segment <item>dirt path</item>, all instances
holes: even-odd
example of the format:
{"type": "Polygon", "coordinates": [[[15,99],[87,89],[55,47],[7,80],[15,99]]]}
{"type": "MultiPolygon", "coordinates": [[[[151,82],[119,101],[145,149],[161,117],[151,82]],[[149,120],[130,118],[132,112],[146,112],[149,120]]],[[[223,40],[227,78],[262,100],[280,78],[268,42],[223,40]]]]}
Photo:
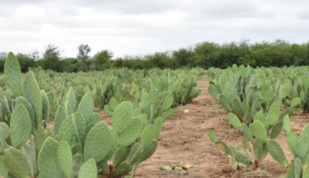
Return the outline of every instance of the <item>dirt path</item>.
{"type": "MultiPolygon", "coordinates": [[[[208,132],[211,128],[216,132],[217,140],[225,141],[229,146],[235,142],[240,144],[243,137],[238,131],[231,126],[228,120],[226,111],[218,107],[218,103],[208,94],[208,81],[204,75],[198,82],[198,88],[202,88],[202,93],[189,104],[178,107],[176,115],[165,121],[164,126],[159,141],[158,148],[152,157],[138,166],[134,177],[139,178],[179,177],[190,178],[218,177],[222,178],[227,177],[285,177],[285,169],[277,163],[269,156],[262,162],[259,169],[255,170],[243,168],[237,172],[231,171],[232,159],[220,153],[217,149],[214,143],[209,140],[208,136],[208,132]],[[192,162],[193,166],[187,170],[179,171],[163,171],[158,168],[165,165],[173,167],[177,165],[185,166],[185,164],[192,162]]],[[[291,117],[293,130],[299,133],[308,121],[308,115],[302,115],[291,117]]],[[[284,149],[289,160],[293,159],[292,158],[287,145],[283,131],[276,139],[284,149]]],[[[248,142],[249,150],[253,154],[251,143],[248,142]]]]}

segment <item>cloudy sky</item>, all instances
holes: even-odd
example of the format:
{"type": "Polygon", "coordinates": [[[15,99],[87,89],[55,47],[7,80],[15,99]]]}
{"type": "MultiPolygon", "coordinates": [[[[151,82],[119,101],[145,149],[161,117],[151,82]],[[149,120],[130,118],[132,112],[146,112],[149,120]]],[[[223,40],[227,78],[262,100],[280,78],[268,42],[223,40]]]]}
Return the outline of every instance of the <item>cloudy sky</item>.
{"type": "Polygon", "coordinates": [[[48,44],[56,45],[61,52],[61,56],[72,57],[77,55],[77,45],[82,44],[88,44],[92,49],[92,55],[101,50],[107,49],[112,51],[115,57],[121,57],[127,55],[142,55],[160,51],[170,51],[207,41],[219,43],[227,43],[233,41],[239,41],[248,39],[252,42],[270,41],[281,39],[297,43],[309,42],[309,0],[220,0],[216,1],[206,0],[0,0],[0,51],[29,52],[37,49],[41,54],[48,44]]]}

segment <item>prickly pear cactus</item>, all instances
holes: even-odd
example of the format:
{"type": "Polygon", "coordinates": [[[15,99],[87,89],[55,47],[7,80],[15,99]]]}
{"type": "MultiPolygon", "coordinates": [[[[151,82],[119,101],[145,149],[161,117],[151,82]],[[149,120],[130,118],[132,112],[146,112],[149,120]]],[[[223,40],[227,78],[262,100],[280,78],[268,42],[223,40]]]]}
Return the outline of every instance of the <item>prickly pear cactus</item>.
{"type": "Polygon", "coordinates": [[[12,52],[10,52],[7,57],[6,62],[5,60],[4,72],[8,87],[10,88],[16,97],[19,96],[21,96],[23,93],[22,88],[22,75],[20,65],[17,59],[12,52]]]}

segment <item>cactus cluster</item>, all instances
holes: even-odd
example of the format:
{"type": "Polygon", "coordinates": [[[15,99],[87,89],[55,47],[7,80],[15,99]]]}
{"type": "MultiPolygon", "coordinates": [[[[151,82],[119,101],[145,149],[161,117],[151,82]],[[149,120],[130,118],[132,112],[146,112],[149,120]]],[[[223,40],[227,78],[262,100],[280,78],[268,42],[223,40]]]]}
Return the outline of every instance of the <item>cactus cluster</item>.
{"type": "Polygon", "coordinates": [[[309,177],[309,168],[308,164],[309,148],[309,125],[306,125],[298,139],[296,133],[291,131],[290,118],[295,108],[305,107],[305,93],[302,88],[307,88],[303,81],[295,78],[296,74],[292,73],[292,76],[285,78],[278,75],[287,74],[286,71],[274,69],[256,69],[254,70],[249,67],[240,66],[239,68],[234,65],[228,72],[212,70],[209,74],[215,78],[209,85],[209,92],[212,97],[220,102],[223,108],[229,111],[228,118],[232,126],[244,134],[252,144],[254,155],[254,160],[247,150],[247,142],[243,139],[243,148],[237,145],[229,147],[223,141],[217,141],[213,130],[209,130],[209,137],[216,145],[220,152],[232,157],[234,162],[234,168],[237,169],[239,165],[252,166],[257,167],[269,153],[273,159],[286,168],[288,178],[298,178],[309,177]],[[287,134],[287,141],[293,157],[293,161],[289,164],[280,145],[275,139],[283,129],[287,134]]]}
{"type": "MultiPolygon", "coordinates": [[[[252,68],[248,66],[247,68],[241,67],[233,66],[232,71],[226,74],[217,76],[217,78],[211,81],[208,90],[210,94],[214,99],[219,101],[223,108],[230,112],[234,113],[238,117],[240,121],[245,123],[248,125],[254,121],[255,114],[260,111],[266,113],[270,111],[271,107],[276,104],[281,106],[284,102],[288,96],[290,91],[290,85],[286,84],[280,84],[279,79],[273,86],[272,79],[267,78],[266,74],[262,73],[254,73],[252,68]]],[[[301,104],[301,99],[298,97],[296,97],[291,100],[289,107],[285,107],[285,112],[280,115],[280,120],[287,114],[292,115],[293,109],[301,104]]]]}
{"type": "Polygon", "coordinates": [[[305,178],[309,177],[309,164],[308,160],[309,156],[309,124],[306,125],[303,129],[301,133],[299,139],[295,132],[291,131],[291,128],[290,121],[289,117],[285,117],[284,120],[284,130],[286,131],[287,135],[287,142],[293,157],[293,159],[289,164],[284,153],[279,143],[278,143],[274,140],[270,141],[267,145],[268,148],[270,153],[274,160],[275,160],[280,164],[286,168],[288,178],[305,178]]]}
{"type": "Polygon", "coordinates": [[[41,90],[34,72],[29,72],[23,80],[18,61],[11,52],[5,62],[5,75],[8,87],[6,94],[1,100],[0,131],[0,174],[4,177],[74,177],[78,178],[103,176],[110,177],[115,177],[128,174],[131,170],[133,175],[136,166],[147,159],[155,152],[164,120],[174,114],[174,110],[169,108],[174,104],[174,95],[167,93],[161,93],[154,90],[142,93],[141,100],[133,104],[129,101],[117,102],[116,96],[111,98],[107,106],[112,116],[112,129],[104,121],[100,121],[100,115],[93,113],[95,100],[92,92],[87,92],[79,99],[73,87],[69,88],[59,102],[55,114],[52,113],[50,103],[55,100],[55,95],[47,93],[41,90]],[[52,114],[54,119],[53,129],[47,124],[52,114]]]}

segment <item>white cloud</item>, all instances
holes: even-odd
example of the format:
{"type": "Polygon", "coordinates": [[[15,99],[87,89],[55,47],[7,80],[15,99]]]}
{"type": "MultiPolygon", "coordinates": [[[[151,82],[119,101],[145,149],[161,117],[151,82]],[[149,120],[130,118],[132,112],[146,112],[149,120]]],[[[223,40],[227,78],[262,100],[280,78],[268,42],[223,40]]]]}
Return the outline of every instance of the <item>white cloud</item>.
{"type": "Polygon", "coordinates": [[[192,0],[172,0],[168,1],[158,0],[132,0],[128,1],[120,0],[86,0],[60,0],[52,1],[30,0],[26,1],[20,0],[1,0],[0,5],[0,51],[29,52],[35,50],[43,51],[49,43],[58,46],[63,56],[76,56],[78,44],[89,44],[92,49],[92,54],[105,49],[113,51],[116,58],[127,55],[140,55],[160,51],[174,50],[183,47],[188,47],[200,42],[208,41],[223,43],[248,39],[252,42],[265,41],[272,41],[276,39],[281,39],[296,43],[308,42],[307,33],[309,29],[309,16],[308,12],[309,2],[305,0],[275,0],[271,1],[265,0],[256,1],[248,0],[226,0],[214,1],[192,0]]]}

